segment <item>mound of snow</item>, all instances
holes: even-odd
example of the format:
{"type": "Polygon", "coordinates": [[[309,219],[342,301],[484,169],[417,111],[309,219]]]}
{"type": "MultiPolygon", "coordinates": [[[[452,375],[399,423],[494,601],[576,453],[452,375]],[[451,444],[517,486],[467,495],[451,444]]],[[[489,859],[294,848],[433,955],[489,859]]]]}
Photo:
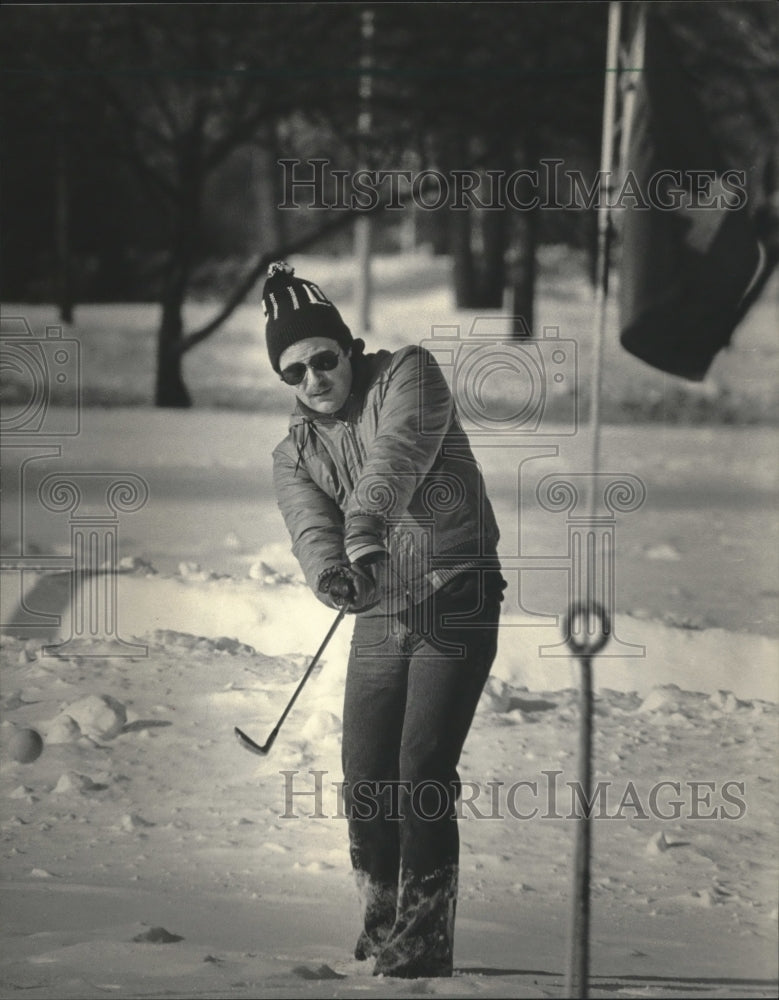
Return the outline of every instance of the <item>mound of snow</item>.
{"type": "Polygon", "coordinates": [[[261,560],[251,565],[248,574],[249,578],[268,586],[293,582],[293,578],[291,574],[285,573],[281,573],[265,562],[261,560]]]}
{"type": "Polygon", "coordinates": [[[82,735],[79,724],[66,712],[62,712],[49,722],[44,730],[47,744],[63,744],[74,743],[78,741],[82,735]]]}
{"type": "Polygon", "coordinates": [[[147,560],[137,555],[128,555],[119,560],[118,567],[119,572],[155,575],[157,572],[156,568],[147,560]]]}
{"type": "Polygon", "coordinates": [[[337,734],[341,732],[341,719],[333,713],[325,710],[318,710],[310,715],[300,730],[301,736],[310,741],[318,741],[330,735],[337,734]]]}
{"type": "Polygon", "coordinates": [[[72,792],[79,794],[87,794],[105,790],[108,786],[102,783],[96,782],[88,776],[72,771],[62,774],[54,788],[52,790],[54,794],[64,794],[72,792]]]}
{"type": "MultiPolygon", "coordinates": [[[[307,588],[287,582],[268,587],[254,580],[195,573],[188,576],[122,574],[117,578],[119,633],[125,638],[149,636],[160,629],[218,639],[227,647],[246,643],[266,656],[313,655],[333,620],[334,612],[319,602],[307,588]]],[[[642,697],[667,684],[721,698],[719,691],[731,692],[736,702],[754,699],[779,703],[779,641],[768,637],[716,628],[693,630],[673,627],[661,622],[617,614],[611,641],[593,661],[595,689],[637,693],[642,697]]],[[[515,688],[524,687],[532,691],[557,691],[579,687],[579,661],[568,653],[557,628],[511,613],[503,615],[498,653],[492,675],[515,688]]],[[[348,658],[353,619],[347,617],[331,640],[323,658],[323,668],[334,698],[342,683],[348,658]]],[[[499,706],[502,700],[500,686],[488,688],[488,696],[499,706]]],[[[69,708],[68,713],[85,728],[69,708]]]]}
{"type": "MultiPolygon", "coordinates": [[[[118,616],[121,635],[143,637],[160,630],[229,641],[235,639],[268,656],[295,654],[313,655],[333,621],[335,612],[318,601],[308,589],[292,584],[265,587],[252,580],[227,577],[204,579],[160,575],[154,578],[122,577],[118,578],[118,616]]],[[[345,669],[353,620],[347,617],[333,637],[323,659],[331,670],[333,664],[339,664],[345,669]]]]}
{"type": "Polygon", "coordinates": [[[299,565],[291,551],[289,543],[285,542],[274,542],[263,546],[258,553],[256,565],[263,565],[271,569],[275,575],[304,584],[304,578],[299,565]]]}
{"type": "Polygon", "coordinates": [[[661,710],[666,711],[673,711],[676,706],[676,697],[679,693],[679,689],[677,685],[667,685],[654,688],[646,695],[639,708],[639,711],[647,713],[661,710]]]}
{"type": "Polygon", "coordinates": [[[77,724],[83,734],[97,740],[111,740],[121,732],[127,720],[127,713],[124,705],[112,696],[105,694],[88,696],[67,706],[64,713],[77,724]]]}
{"type": "Polygon", "coordinates": [[[505,713],[510,710],[512,697],[511,688],[505,681],[498,677],[490,675],[485,686],[482,697],[482,706],[497,713],[505,713]]]}

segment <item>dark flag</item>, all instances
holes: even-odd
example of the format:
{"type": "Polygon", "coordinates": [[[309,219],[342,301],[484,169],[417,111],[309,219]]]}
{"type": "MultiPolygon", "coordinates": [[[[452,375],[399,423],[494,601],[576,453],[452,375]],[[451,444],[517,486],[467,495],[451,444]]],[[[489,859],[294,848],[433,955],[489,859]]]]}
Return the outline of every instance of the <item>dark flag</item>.
{"type": "MultiPolygon", "coordinates": [[[[680,56],[679,37],[648,5],[644,67],[637,90],[626,177],[638,197],[625,205],[620,280],[620,341],[630,353],[660,370],[692,380],[703,380],[718,352],[728,344],[736,327],[765,284],[775,261],[762,240],[744,179],[751,166],[748,155],[741,171],[735,168],[733,156],[723,156],[723,144],[714,127],[722,125],[700,99],[700,91],[680,56]]],[[[765,137],[753,137],[750,156],[761,142],[766,146],[765,137]]]]}

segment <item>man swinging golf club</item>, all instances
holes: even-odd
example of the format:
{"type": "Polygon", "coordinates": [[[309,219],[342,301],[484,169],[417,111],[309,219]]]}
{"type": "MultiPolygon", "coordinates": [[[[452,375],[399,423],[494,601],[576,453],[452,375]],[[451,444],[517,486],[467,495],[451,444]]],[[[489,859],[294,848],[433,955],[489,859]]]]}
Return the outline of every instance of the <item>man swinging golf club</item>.
{"type": "Polygon", "coordinates": [[[356,616],[345,686],[342,756],[351,859],[362,907],[363,925],[354,953],[359,960],[375,957],[374,975],[408,977],[451,976],[459,849],[456,803],[459,792],[458,759],[497,649],[497,625],[505,583],[496,554],[499,532],[478,467],[457,416],[448,384],[430,353],[416,346],[364,355],[364,341],[354,338],[336,308],[315,283],[296,277],[288,263],[271,263],[263,292],[267,347],[272,366],[297,397],[287,436],[273,451],[274,487],[296,557],[316,597],[331,607],[347,607],[356,616]]]}

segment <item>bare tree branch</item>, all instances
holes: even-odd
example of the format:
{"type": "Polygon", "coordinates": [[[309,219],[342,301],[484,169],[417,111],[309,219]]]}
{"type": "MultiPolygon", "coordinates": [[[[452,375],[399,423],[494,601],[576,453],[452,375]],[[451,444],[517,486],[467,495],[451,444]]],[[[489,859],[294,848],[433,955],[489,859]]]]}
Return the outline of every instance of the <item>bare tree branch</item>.
{"type": "Polygon", "coordinates": [[[235,124],[231,130],[223,135],[213,143],[210,150],[205,158],[205,166],[207,171],[213,170],[228,156],[236,149],[253,138],[257,130],[263,123],[276,117],[276,112],[270,108],[262,108],[235,124]]]}
{"type": "MultiPolygon", "coordinates": [[[[121,96],[104,80],[104,86],[101,92],[123,119],[126,127],[122,134],[121,142],[115,141],[115,145],[121,147],[123,155],[127,157],[139,174],[152,183],[156,190],[167,199],[173,198],[176,192],[173,182],[154,166],[139,148],[136,128],[143,125],[140,118],[132,113],[121,96]]],[[[153,130],[156,139],[163,146],[171,144],[160,134],[153,130]]]]}
{"type": "Polygon", "coordinates": [[[146,133],[152,141],[162,146],[169,145],[170,139],[162,132],[152,126],[139,115],[132,112],[118,90],[113,87],[106,78],[106,71],[94,70],[100,75],[105,95],[109,102],[125,121],[128,125],[137,131],[146,133]]]}
{"type": "Polygon", "coordinates": [[[385,207],[383,203],[368,211],[356,209],[341,212],[316,230],[261,255],[244,278],[238,285],[216,316],[200,329],[183,335],[179,347],[180,353],[184,354],[216,332],[235,310],[240,306],[263,275],[271,262],[301,252],[328,236],[344,228],[353,221],[356,216],[362,214],[372,214],[381,210],[385,207]]]}
{"type": "MultiPolygon", "coordinates": [[[[299,253],[350,224],[358,216],[369,216],[385,210],[388,202],[380,200],[375,206],[367,209],[356,208],[340,211],[338,215],[325,223],[318,229],[261,255],[244,278],[230,295],[222,308],[208,323],[198,330],[183,334],[179,346],[179,354],[184,354],[215,333],[242,303],[263,275],[271,262],[299,253]]],[[[433,188],[433,184],[427,179],[421,186],[422,193],[433,188]]]]}
{"type": "MultiPolygon", "coordinates": [[[[172,109],[166,100],[162,91],[158,85],[157,74],[152,71],[143,76],[143,81],[151,97],[152,101],[168,129],[172,138],[177,132],[177,121],[172,109]]],[[[153,64],[153,56],[151,52],[148,32],[150,23],[154,27],[153,20],[148,21],[144,29],[140,20],[136,17],[130,16],[125,20],[130,36],[140,53],[153,64]]]]}

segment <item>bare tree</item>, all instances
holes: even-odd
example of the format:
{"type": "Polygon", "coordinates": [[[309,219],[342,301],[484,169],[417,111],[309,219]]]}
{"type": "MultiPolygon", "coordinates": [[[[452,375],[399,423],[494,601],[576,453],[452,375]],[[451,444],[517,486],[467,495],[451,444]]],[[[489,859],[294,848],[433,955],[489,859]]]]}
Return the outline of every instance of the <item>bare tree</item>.
{"type": "MultiPolygon", "coordinates": [[[[111,144],[142,180],[150,198],[155,199],[164,220],[165,247],[158,292],[160,305],[155,401],[158,406],[185,407],[192,404],[180,367],[184,353],[216,329],[220,322],[208,323],[208,329],[186,334],[182,309],[201,253],[201,222],[209,177],[241,146],[258,141],[274,123],[303,103],[311,114],[333,97],[320,83],[336,69],[322,62],[323,40],[348,20],[346,10],[321,11],[316,4],[274,5],[271,17],[267,8],[244,5],[204,5],[92,8],[80,14],[88,37],[85,56],[96,119],[102,112],[111,144]]],[[[273,255],[285,248],[268,248],[273,255]]]]}

